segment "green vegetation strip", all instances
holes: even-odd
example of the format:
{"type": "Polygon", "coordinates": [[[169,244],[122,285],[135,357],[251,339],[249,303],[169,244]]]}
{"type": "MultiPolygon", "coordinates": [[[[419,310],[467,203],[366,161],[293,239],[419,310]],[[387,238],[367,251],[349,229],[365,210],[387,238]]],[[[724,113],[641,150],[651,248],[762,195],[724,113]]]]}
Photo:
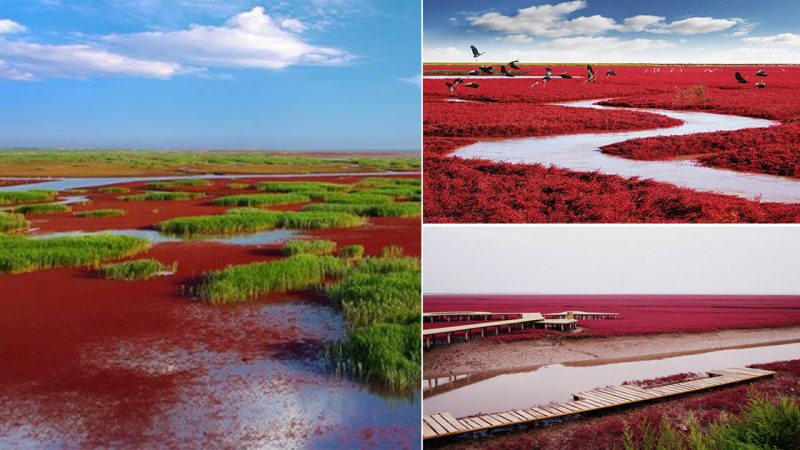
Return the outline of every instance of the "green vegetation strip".
{"type": "Polygon", "coordinates": [[[118,197],[119,200],[126,201],[175,201],[196,199],[204,197],[205,193],[195,192],[171,191],[152,191],[141,194],[136,194],[118,197]]]}
{"type": "Polygon", "coordinates": [[[55,191],[37,190],[30,190],[28,191],[0,191],[0,205],[13,205],[26,203],[43,202],[53,201],[57,195],[55,191]]]}
{"type": "Polygon", "coordinates": [[[339,256],[344,258],[353,259],[360,259],[364,256],[365,250],[364,246],[359,244],[354,245],[350,245],[344,247],[339,250],[339,256]]]}
{"type": "Polygon", "coordinates": [[[70,211],[70,207],[64,204],[52,203],[43,203],[41,204],[36,204],[17,206],[13,211],[14,213],[35,215],[40,214],[50,214],[61,213],[70,211]]]}
{"type": "Polygon", "coordinates": [[[218,215],[183,217],[160,222],[156,226],[159,231],[170,234],[186,236],[205,235],[225,235],[251,233],[278,228],[299,229],[314,229],[347,228],[362,226],[365,222],[363,218],[351,214],[335,212],[292,212],[265,211],[254,209],[243,208],[229,210],[226,214],[218,215]]]}
{"type": "Polygon", "coordinates": [[[274,194],[249,194],[225,196],[216,199],[214,203],[218,205],[231,206],[255,206],[270,205],[285,204],[309,202],[311,200],[309,196],[301,193],[278,193],[274,194]]]}
{"type": "Polygon", "coordinates": [[[283,253],[289,256],[293,256],[302,254],[321,255],[330,255],[335,251],[337,246],[336,242],[328,240],[293,240],[285,243],[282,248],[283,253]]]}
{"type": "Polygon", "coordinates": [[[341,275],[349,265],[347,261],[331,256],[299,255],[277,261],[234,266],[207,275],[205,282],[194,291],[195,295],[213,304],[222,304],[252,301],[272,293],[281,293],[304,290],[319,286],[329,277],[341,275]]]}
{"type": "Polygon", "coordinates": [[[104,262],[131,256],[147,249],[150,245],[146,239],[128,236],[106,235],[99,235],[46,238],[35,239],[18,236],[0,236],[0,273],[17,273],[59,267],[97,266],[104,262]]]}
{"type": "Polygon", "coordinates": [[[103,265],[99,270],[105,278],[130,281],[135,280],[145,280],[167,273],[174,273],[177,269],[177,263],[173,263],[168,266],[155,259],[137,259],[139,260],[128,261],[103,265]]]}
{"type": "Polygon", "coordinates": [[[29,222],[25,219],[23,215],[11,213],[4,212],[0,212],[0,233],[5,233],[22,230],[28,228],[29,222]]]}
{"type": "Polygon", "coordinates": [[[676,424],[664,414],[659,424],[655,424],[646,419],[633,428],[627,426],[624,430],[624,446],[625,450],[654,449],[674,450],[687,449],[710,450],[739,449],[743,450],[772,449],[800,449],[800,408],[795,394],[781,395],[774,401],[755,391],[750,391],[748,402],[742,409],[741,415],[737,416],[723,414],[711,424],[709,430],[703,430],[694,416],[690,416],[687,424],[676,424]]]}
{"type": "Polygon", "coordinates": [[[99,192],[105,194],[125,194],[130,192],[130,189],[126,187],[114,186],[111,186],[107,187],[102,187],[98,189],[99,192]]]}
{"type": "Polygon", "coordinates": [[[376,217],[418,217],[421,213],[421,208],[419,203],[415,202],[395,202],[397,203],[377,204],[319,204],[312,204],[305,207],[303,211],[324,212],[338,212],[354,214],[359,216],[376,217]]]}
{"type": "Polygon", "coordinates": [[[124,216],[124,210],[118,209],[98,209],[96,210],[88,210],[84,211],[74,212],[73,215],[77,217],[109,217],[124,216]]]}
{"type": "Polygon", "coordinates": [[[342,191],[347,190],[350,186],[346,184],[318,182],[304,182],[282,181],[275,182],[260,182],[255,184],[256,190],[278,192],[313,192],[336,191],[342,191]]]}
{"type": "Polygon", "coordinates": [[[203,179],[176,179],[178,180],[164,181],[160,181],[152,182],[147,185],[149,188],[156,189],[165,189],[179,187],[202,187],[209,186],[212,184],[210,181],[203,179]]]}

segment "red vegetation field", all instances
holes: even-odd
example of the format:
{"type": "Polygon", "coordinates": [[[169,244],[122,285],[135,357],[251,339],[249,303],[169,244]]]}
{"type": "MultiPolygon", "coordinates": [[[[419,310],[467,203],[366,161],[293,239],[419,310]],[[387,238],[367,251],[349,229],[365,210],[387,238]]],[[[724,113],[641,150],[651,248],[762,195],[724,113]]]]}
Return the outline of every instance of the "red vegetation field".
{"type": "MultiPolygon", "coordinates": [[[[700,163],[735,170],[793,176],[797,173],[797,136],[792,120],[800,115],[800,67],[767,67],[769,88],[757,90],[750,84],[738,85],[732,76],[736,70],[752,75],[756,67],[717,67],[713,73],[695,65],[653,72],[653,67],[619,67],[614,78],[601,75],[595,84],[584,83],[583,79],[555,80],[532,88],[533,79],[470,79],[481,85],[477,90],[460,87],[451,93],[440,79],[424,80],[424,112],[425,222],[800,222],[800,205],[763,203],[731,196],[703,193],[668,184],[606,175],[581,173],[529,164],[508,164],[469,160],[448,156],[453,150],[479,140],[514,137],[653,128],[674,125],[671,120],[637,112],[563,108],[545,103],[575,100],[609,98],[607,104],[716,112],[767,118],[788,123],[772,129],[717,133],[681,138],[656,138],[606,149],[610,153],[647,159],[703,156],[700,163]],[[446,101],[453,98],[479,103],[446,101]]],[[[472,66],[425,66],[425,72],[470,70],[472,66]]],[[[553,71],[584,75],[582,66],[552,67],[553,71]]],[[[544,67],[523,66],[527,74],[544,75],[544,67]]],[[[604,75],[606,67],[594,67],[604,75]]]]}
{"type": "Polygon", "coordinates": [[[658,426],[663,415],[679,426],[686,423],[690,412],[698,421],[701,427],[707,427],[723,413],[738,415],[747,403],[748,392],[753,389],[771,399],[783,395],[793,395],[800,403],[800,359],[751,366],[760,369],[776,371],[776,376],[750,384],[745,384],[682,396],[677,398],[615,411],[611,414],[587,416],[579,420],[522,430],[481,439],[455,441],[441,448],[508,450],[523,448],[537,450],[569,450],[577,448],[610,449],[623,447],[623,431],[628,427],[636,429],[645,421],[658,426]]]}
{"type": "MultiPolygon", "coordinates": [[[[578,325],[584,329],[579,335],[601,336],[710,331],[716,330],[773,327],[800,325],[800,296],[673,296],[643,295],[611,296],[495,295],[425,295],[423,306],[425,312],[453,311],[530,312],[549,313],[576,310],[595,312],[621,312],[621,320],[579,320],[578,325]]],[[[521,338],[525,332],[518,332],[521,338]]]]}

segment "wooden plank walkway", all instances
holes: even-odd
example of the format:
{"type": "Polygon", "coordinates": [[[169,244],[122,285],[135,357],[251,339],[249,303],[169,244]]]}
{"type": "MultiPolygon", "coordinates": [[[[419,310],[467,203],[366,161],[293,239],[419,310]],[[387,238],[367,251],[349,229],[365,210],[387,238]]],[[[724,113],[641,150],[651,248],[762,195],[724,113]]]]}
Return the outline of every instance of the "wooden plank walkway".
{"type": "Polygon", "coordinates": [[[455,419],[449,413],[440,413],[423,416],[423,439],[430,439],[550,419],[665,398],[732,384],[773,376],[776,372],[749,368],[732,368],[708,372],[709,377],[650,388],[643,388],[632,385],[627,385],[605,388],[597,388],[590,391],[574,394],[574,400],[570,401],[529,408],[455,419]]]}

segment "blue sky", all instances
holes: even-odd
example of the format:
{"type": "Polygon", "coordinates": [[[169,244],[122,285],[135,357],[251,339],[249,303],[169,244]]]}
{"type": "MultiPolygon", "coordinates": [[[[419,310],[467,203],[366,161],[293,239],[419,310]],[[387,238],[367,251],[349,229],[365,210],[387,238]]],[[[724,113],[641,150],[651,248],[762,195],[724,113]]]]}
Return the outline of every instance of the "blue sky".
{"type": "Polygon", "coordinates": [[[711,63],[800,63],[800,27],[797,22],[800,12],[800,3],[795,0],[773,0],[760,2],[751,0],[660,0],[656,1],[604,0],[547,1],[535,0],[463,0],[455,1],[429,0],[424,3],[424,62],[455,62],[472,60],[469,45],[473,44],[486,53],[483,61],[505,61],[515,59],[531,62],[578,62],[711,63]]]}
{"type": "Polygon", "coordinates": [[[317,0],[295,1],[242,0],[2,0],[0,12],[0,148],[20,147],[329,150],[418,150],[420,145],[420,100],[419,70],[420,0],[317,0]]]}

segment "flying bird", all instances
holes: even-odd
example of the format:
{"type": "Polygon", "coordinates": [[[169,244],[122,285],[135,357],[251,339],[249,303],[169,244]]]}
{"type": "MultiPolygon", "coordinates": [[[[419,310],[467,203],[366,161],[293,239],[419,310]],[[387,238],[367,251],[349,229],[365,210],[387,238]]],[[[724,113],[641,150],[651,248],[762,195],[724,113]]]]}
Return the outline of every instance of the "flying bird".
{"type": "Polygon", "coordinates": [[[467,73],[471,76],[478,75],[482,72],[479,70],[472,70],[467,73]]]}
{"type": "Polygon", "coordinates": [[[559,76],[564,79],[572,79],[573,77],[569,75],[565,72],[562,72],[559,76]]]}
{"type": "Polygon", "coordinates": [[[450,92],[454,92],[457,86],[456,84],[449,82],[445,82],[445,84],[448,88],[450,92]]]}
{"type": "Polygon", "coordinates": [[[517,70],[521,69],[515,64],[520,61],[519,60],[515,60],[508,63],[508,65],[513,69],[517,70]]]}
{"type": "Polygon", "coordinates": [[[479,86],[478,84],[474,82],[472,82],[464,84],[465,87],[472,88],[478,88],[479,86]]]}
{"type": "Polygon", "coordinates": [[[492,66],[479,66],[479,68],[482,72],[490,75],[493,74],[492,70],[492,66]]]}
{"type": "Polygon", "coordinates": [[[767,74],[766,70],[763,70],[763,69],[756,72],[755,75],[759,77],[766,77],[767,75],[767,74]]]}
{"type": "Polygon", "coordinates": [[[464,79],[459,77],[452,82],[446,82],[445,84],[447,85],[450,92],[454,92],[455,91],[458,84],[464,83],[464,79]]]}
{"type": "Polygon", "coordinates": [[[474,58],[476,59],[480,56],[486,53],[484,52],[479,52],[477,48],[473,45],[470,46],[474,58]]]}
{"type": "Polygon", "coordinates": [[[742,76],[740,72],[736,72],[735,75],[735,77],[738,83],[743,84],[744,84],[748,83],[747,79],[742,76]]]}
{"type": "Polygon", "coordinates": [[[509,72],[504,65],[502,66],[501,67],[501,73],[506,77],[514,77],[514,75],[509,72]]]}
{"type": "Polygon", "coordinates": [[[587,78],[586,82],[587,82],[591,83],[595,81],[595,73],[592,66],[588,63],[586,67],[587,71],[587,78]]]}
{"type": "Polygon", "coordinates": [[[606,72],[606,76],[616,76],[614,69],[610,69],[606,72]]]}
{"type": "Polygon", "coordinates": [[[531,86],[531,87],[535,87],[539,85],[539,82],[538,81],[534,82],[531,86]]]}
{"type": "Polygon", "coordinates": [[[762,81],[763,82],[759,82],[755,83],[755,88],[760,89],[766,88],[767,87],[766,83],[762,81]]]}

